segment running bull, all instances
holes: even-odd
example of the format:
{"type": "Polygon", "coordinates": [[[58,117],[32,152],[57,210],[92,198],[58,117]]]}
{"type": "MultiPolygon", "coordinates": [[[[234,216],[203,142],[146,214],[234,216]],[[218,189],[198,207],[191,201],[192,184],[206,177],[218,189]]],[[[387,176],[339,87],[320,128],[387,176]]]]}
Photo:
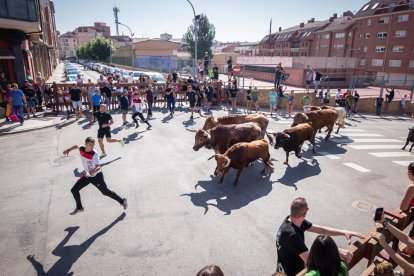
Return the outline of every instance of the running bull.
{"type": "Polygon", "coordinates": [[[402,148],[402,150],[405,150],[406,146],[410,143],[408,142],[412,142],[412,144],[409,151],[411,152],[414,145],[414,126],[410,128],[409,127],[409,132],[406,140],[406,144],[402,148]]]}

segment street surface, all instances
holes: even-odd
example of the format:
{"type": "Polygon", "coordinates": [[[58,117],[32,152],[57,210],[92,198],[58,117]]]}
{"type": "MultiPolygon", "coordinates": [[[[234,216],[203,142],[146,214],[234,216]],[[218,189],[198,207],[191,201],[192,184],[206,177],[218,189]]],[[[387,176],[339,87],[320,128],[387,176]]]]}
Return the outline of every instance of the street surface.
{"type": "MultiPolygon", "coordinates": [[[[214,153],[204,148],[193,152],[194,133],[185,130],[186,126],[193,128],[201,127],[204,120],[196,115],[194,121],[189,121],[190,113],[185,109],[177,110],[174,118],[169,118],[168,113],[156,109],[152,120],[153,130],[146,130],[143,123],[136,130],[131,123],[126,129],[121,127],[121,114],[114,114],[113,138],[125,138],[125,147],[104,142],[108,156],[102,159],[103,171],[108,187],[123,197],[128,197],[129,208],[124,212],[118,203],[104,196],[91,184],[81,191],[85,212],[72,216],[68,214],[76,207],[70,190],[83,170],[78,151],[72,151],[68,157],[62,157],[62,151],[75,144],[82,144],[86,136],[96,137],[97,125],[86,128],[87,120],[76,121],[72,118],[60,127],[0,137],[0,166],[3,173],[0,197],[0,245],[2,249],[0,255],[1,275],[108,275],[194,275],[207,264],[218,264],[226,275],[271,275],[276,269],[275,235],[283,219],[288,215],[291,201],[298,196],[306,197],[309,205],[308,219],[317,224],[358,231],[364,234],[372,227],[373,208],[380,206],[392,209],[397,208],[409,182],[406,171],[408,163],[414,160],[414,154],[401,150],[408,132],[413,123],[411,119],[389,116],[382,118],[366,115],[347,120],[351,125],[327,142],[319,138],[317,152],[314,156],[307,142],[302,148],[303,160],[290,155],[289,166],[282,165],[286,154],[281,150],[270,149],[274,165],[273,173],[261,177],[262,164],[258,161],[243,171],[238,188],[232,185],[235,178],[234,169],[225,177],[223,185],[218,184],[218,178],[212,176],[215,166],[215,160],[206,161],[214,153]]],[[[290,125],[291,118],[271,118],[269,128],[279,132],[290,125]]],[[[361,263],[349,275],[358,275],[367,263],[361,263]]],[[[336,244],[346,248],[346,238],[335,237],[336,244]]],[[[314,234],[306,234],[306,243],[310,246],[315,238],[314,234]]],[[[227,114],[222,110],[213,114],[227,114]]]]}

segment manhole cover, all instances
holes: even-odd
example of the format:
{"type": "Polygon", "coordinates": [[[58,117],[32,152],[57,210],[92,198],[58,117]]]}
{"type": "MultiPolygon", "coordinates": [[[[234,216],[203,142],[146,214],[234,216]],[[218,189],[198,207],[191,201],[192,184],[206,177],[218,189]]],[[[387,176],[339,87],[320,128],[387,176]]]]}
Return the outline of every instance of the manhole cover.
{"type": "Polygon", "coordinates": [[[61,156],[63,157],[59,157],[55,159],[54,159],[53,163],[58,164],[65,164],[70,162],[76,159],[76,157],[74,156],[61,156]]]}
{"type": "Polygon", "coordinates": [[[352,206],[357,209],[364,212],[368,212],[373,211],[373,209],[376,207],[372,204],[364,201],[356,201],[354,202],[353,202],[352,206]]]}

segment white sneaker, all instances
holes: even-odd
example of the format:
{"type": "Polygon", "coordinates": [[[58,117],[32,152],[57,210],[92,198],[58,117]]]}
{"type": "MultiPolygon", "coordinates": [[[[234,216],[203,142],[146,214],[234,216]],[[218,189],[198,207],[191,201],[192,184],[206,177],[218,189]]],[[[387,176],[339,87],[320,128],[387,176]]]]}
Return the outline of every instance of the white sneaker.
{"type": "Polygon", "coordinates": [[[122,205],[125,211],[128,207],[127,199],[125,198],[123,198],[124,202],[122,205]]]}
{"type": "Polygon", "coordinates": [[[123,147],[124,147],[125,144],[122,138],[119,142],[122,148],[123,147]]]}
{"type": "Polygon", "coordinates": [[[106,153],[102,153],[100,156],[100,160],[101,159],[107,156],[107,154],[106,153]]]}
{"type": "Polygon", "coordinates": [[[72,212],[68,214],[73,215],[74,215],[80,212],[84,212],[84,210],[82,207],[81,209],[75,208],[76,209],[72,212]]]}

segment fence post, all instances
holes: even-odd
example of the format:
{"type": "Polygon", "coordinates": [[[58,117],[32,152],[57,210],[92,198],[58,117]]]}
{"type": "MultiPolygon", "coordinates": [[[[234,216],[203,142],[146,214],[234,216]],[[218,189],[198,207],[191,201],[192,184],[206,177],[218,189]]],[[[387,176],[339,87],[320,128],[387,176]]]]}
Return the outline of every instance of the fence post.
{"type": "Polygon", "coordinates": [[[381,76],[380,87],[380,97],[382,97],[384,88],[385,86],[385,76],[381,76]]]}

